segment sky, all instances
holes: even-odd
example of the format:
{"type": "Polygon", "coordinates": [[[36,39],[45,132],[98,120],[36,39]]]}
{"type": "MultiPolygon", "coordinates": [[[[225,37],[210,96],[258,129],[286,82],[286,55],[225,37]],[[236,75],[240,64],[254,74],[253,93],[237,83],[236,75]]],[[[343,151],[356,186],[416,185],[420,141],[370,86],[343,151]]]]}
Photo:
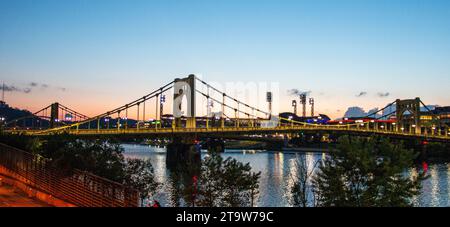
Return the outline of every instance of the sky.
{"type": "MultiPolygon", "coordinates": [[[[35,111],[55,101],[90,116],[102,113],[143,96],[178,77],[184,77],[192,73],[200,76],[203,80],[223,85],[236,83],[253,84],[273,84],[276,90],[275,101],[277,111],[292,111],[290,89],[306,90],[315,100],[315,112],[327,114],[332,118],[341,117],[349,107],[358,106],[366,110],[383,107],[394,100],[419,97],[428,105],[450,105],[450,1],[426,0],[291,0],[216,0],[212,1],[180,0],[143,1],[109,0],[68,0],[48,1],[0,0],[0,83],[6,83],[5,101],[12,106],[35,111]]],[[[267,104],[247,97],[248,102],[266,110],[267,104]]]]}

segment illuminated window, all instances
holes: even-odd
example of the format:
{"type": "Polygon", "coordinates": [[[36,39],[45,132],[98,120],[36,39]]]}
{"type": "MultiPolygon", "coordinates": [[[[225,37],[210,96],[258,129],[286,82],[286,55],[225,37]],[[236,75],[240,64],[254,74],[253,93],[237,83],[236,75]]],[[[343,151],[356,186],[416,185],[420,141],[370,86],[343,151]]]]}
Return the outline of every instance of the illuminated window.
{"type": "Polygon", "coordinates": [[[441,114],[440,117],[442,119],[450,119],[450,113],[445,113],[447,114],[441,114]]]}

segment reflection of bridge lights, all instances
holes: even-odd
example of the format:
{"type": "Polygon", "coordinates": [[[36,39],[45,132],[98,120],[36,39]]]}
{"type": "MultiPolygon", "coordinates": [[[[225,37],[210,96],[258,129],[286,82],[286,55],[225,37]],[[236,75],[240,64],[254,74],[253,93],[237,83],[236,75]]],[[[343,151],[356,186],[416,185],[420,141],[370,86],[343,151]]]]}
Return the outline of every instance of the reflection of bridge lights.
{"type": "Polygon", "coordinates": [[[384,128],[384,125],[379,126],[382,128],[384,128]]]}
{"type": "Polygon", "coordinates": [[[402,126],[401,130],[403,131],[404,129],[402,126]]]}

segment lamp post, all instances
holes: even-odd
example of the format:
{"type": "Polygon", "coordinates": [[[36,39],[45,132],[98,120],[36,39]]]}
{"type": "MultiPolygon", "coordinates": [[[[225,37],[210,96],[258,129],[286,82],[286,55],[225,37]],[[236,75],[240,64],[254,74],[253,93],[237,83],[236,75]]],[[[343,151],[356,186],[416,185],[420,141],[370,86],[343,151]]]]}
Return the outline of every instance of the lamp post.
{"type": "Polygon", "coordinates": [[[2,131],[4,127],[4,123],[6,119],[5,117],[0,117],[0,128],[2,131]]]}

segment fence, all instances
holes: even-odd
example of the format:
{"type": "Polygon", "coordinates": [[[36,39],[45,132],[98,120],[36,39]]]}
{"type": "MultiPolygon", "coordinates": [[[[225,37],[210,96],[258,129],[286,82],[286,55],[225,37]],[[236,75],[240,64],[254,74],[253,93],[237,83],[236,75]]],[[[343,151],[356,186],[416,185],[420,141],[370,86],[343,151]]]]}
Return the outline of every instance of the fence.
{"type": "Polygon", "coordinates": [[[139,205],[139,194],[136,190],[126,187],[123,185],[84,171],[74,170],[69,174],[65,174],[51,165],[50,161],[44,158],[15,148],[4,144],[0,143],[0,166],[7,170],[9,176],[39,190],[49,194],[57,198],[77,206],[88,207],[133,207],[139,205]]]}

